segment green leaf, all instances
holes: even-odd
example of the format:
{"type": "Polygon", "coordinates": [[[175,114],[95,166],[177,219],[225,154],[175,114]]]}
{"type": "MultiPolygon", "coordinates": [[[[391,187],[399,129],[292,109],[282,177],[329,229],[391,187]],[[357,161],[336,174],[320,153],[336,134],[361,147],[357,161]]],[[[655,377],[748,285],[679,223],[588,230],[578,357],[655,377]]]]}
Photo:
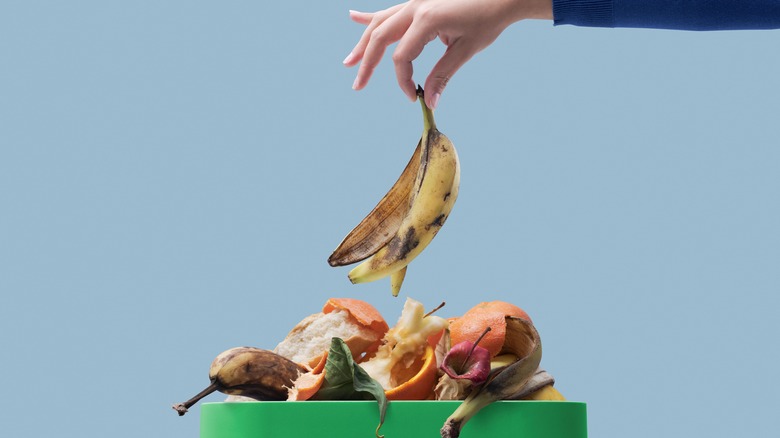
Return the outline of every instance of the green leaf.
{"type": "Polygon", "coordinates": [[[353,360],[351,351],[345,342],[337,337],[333,337],[325,368],[325,378],[322,386],[312,399],[319,400],[367,400],[374,399],[378,402],[380,422],[376,430],[376,435],[381,438],[379,431],[384,420],[388,402],[385,393],[384,388],[353,360]]]}
{"type": "Polygon", "coordinates": [[[359,365],[355,364],[354,385],[356,391],[370,394],[379,403],[380,419],[380,426],[383,424],[388,401],[385,394],[384,388],[364,370],[359,365]]]}

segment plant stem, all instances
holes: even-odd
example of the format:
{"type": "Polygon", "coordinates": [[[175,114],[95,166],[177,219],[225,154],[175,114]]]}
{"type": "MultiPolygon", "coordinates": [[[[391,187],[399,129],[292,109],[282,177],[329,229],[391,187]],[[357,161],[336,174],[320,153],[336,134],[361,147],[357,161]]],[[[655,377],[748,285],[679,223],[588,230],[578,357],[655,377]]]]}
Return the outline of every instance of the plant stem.
{"type": "Polygon", "coordinates": [[[427,317],[431,315],[435,312],[439,310],[443,307],[445,306],[446,302],[442,302],[440,305],[433,309],[429,312],[424,315],[424,317],[427,317]]]}
{"type": "Polygon", "coordinates": [[[185,402],[176,404],[171,407],[178,412],[179,416],[182,416],[187,413],[189,408],[206,396],[216,391],[218,387],[216,382],[212,382],[209,386],[189,400],[185,402]]]}
{"type": "Polygon", "coordinates": [[[489,325],[486,328],[472,346],[469,352],[463,362],[461,366],[459,371],[465,369],[466,364],[473,353],[478,344],[491,329],[489,325]]]}
{"type": "Polygon", "coordinates": [[[426,104],[424,100],[424,92],[421,86],[418,85],[417,92],[418,100],[420,101],[423,113],[424,125],[424,132],[428,132],[437,128],[434,119],[433,112],[426,104]]]}

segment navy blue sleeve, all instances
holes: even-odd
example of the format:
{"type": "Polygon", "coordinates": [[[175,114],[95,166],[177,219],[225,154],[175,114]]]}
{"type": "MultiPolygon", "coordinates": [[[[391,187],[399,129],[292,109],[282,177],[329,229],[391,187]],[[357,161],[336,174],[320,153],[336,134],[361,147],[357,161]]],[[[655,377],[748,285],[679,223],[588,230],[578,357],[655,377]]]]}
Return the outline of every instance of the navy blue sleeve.
{"type": "Polygon", "coordinates": [[[553,0],[554,25],[568,24],[580,26],[671,29],[686,30],[708,30],[775,29],[780,28],[780,0],[553,0]]]}

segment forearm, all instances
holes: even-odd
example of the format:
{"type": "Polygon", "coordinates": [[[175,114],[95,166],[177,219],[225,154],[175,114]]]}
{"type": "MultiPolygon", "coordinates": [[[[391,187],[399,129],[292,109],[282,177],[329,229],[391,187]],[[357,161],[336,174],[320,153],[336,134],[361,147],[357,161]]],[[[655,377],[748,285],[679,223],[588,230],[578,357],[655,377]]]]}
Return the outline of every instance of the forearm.
{"type": "Polygon", "coordinates": [[[568,24],[580,26],[672,29],[686,30],[726,30],[749,29],[780,29],[780,0],[553,0],[554,24],[559,25],[568,24]]]}

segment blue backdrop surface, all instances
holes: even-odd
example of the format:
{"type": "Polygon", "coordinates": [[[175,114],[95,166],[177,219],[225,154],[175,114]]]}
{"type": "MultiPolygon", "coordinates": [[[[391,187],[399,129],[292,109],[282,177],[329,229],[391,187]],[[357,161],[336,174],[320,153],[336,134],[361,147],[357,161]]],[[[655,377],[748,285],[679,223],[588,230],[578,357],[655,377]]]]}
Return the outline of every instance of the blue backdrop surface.
{"type": "MultiPolygon", "coordinates": [[[[508,300],[524,308],[534,319],[545,345],[543,364],[569,399],[588,402],[590,434],[595,437],[777,436],[780,282],[780,110],[778,32],[695,32],[557,27],[548,22],[517,23],[455,75],[436,110],[438,126],[457,145],[462,165],[461,193],[452,215],[435,241],[411,266],[400,298],[391,298],[388,281],[351,286],[345,268],[329,268],[326,257],[392,184],[410,156],[422,130],[419,109],[398,90],[388,55],[365,91],[351,91],[355,70],[340,65],[363,30],[348,19],[347,9],[377,10],[390,2],[4,1],[0,6],[0,343],[3,383],[0,411],[3,436],[197,437],[199,407],[181,419],[169,408],[205,387],[209,363],[221,351],[240,344],[272,349],[291,327],[334,295],[369,300],[394,324],[407,295],[432,307],[446,300],[442,315],[458,315],[481,300],[508,300]]],[[[444,49],[434,41],[415,66],[419,83],[444,49]]]]}

